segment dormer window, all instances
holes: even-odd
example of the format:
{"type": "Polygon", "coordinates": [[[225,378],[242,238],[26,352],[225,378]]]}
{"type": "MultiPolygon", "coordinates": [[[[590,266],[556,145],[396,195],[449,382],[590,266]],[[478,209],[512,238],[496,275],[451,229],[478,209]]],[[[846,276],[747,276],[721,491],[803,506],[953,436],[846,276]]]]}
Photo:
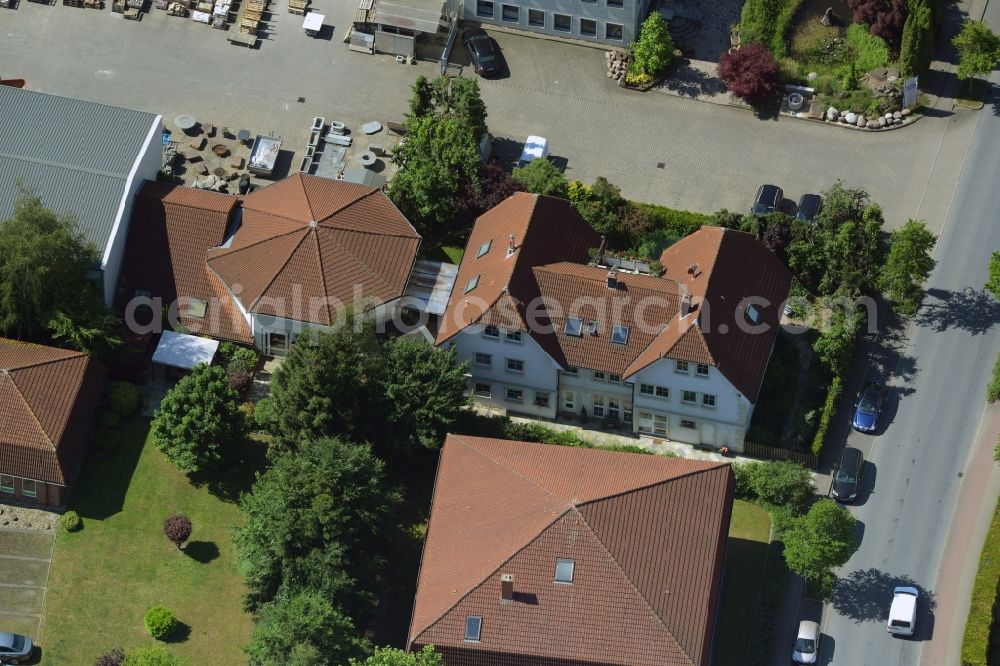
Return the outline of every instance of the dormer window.
{"type": "Polygon", "coordinates": [[[488,253],[491,247],[492,239],[491,239],[481,245],[477,253],[477,258],[481,257],[488,253]]]}
{"type": "Polygon", "coordinates": [[[556,561],[555,580],[556,583],[572,584],[574,579],[575,561],[571,559],[558,558],[556,561]]]}
{"type": "Polygon", "coordinates": [[[613,328],[611,340],[613,344],[618,344],[623,345],[627,344],[629,336],[629,327],[622,325],[615,325],[613,328]]]}
{"type": "Polygon", "coordinates": [[[760,316],[760,311],[752,304],[747,306],[746,315],[749,320],[752,324],[757,324],[759,320],[760,316]]]}
{"type": "Polygon", "coordinates": [[[465,288],[465,293],[469,293],[477,287],[481,275],[477,275],[469,280],[465,288]]]}
{"type": "Polygon", "coordinates": [[[466,618],[464,637],[464,641],[480,642],[481,638],[482,616],[471,615],[466,618]]]}
{"type": "Polygon", "coordinates": [[[565,321],[564,332],[568,335],[576,337],[582,337],[583,321],[580,317],[567,317],[565,321]]]}

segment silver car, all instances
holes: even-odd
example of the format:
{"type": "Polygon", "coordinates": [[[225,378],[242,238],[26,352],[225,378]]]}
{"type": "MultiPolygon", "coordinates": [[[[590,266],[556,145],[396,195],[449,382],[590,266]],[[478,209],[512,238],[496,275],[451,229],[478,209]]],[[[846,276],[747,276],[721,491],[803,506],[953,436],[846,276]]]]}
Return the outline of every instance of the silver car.
{"type": "Polygon", "coordinates": [[[26,661],[31,657],[34,647],[32,639],[26,636],[14,633],[0,632],[0,663],[5,664],[12,664],[16,665],[26,661]]]}
{"type": "Polygon", "coordinates": [[[793,651],[792,660],[798,664],[812,664],[817,662],[818,655],[819,633],[819,626],[817,622],[811,621],[801,621],[799,627],[793,651]]]}

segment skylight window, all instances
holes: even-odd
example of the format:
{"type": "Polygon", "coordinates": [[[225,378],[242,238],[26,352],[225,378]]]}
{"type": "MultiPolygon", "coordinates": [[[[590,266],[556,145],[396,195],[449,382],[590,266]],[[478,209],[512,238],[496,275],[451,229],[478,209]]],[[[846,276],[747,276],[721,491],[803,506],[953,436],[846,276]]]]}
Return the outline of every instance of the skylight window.
{"type": "Polygon", "coordinates": [[[559,558],[556,561],[555,582],[571,584],[574,578],[575,560],[559,558]]]}
{"type": "Polygon", "coordinates": [[[582,337],[583,321],[580,317],[566,317],[564,330],[567,335],[578,337],[582,337]]]}
{"type": "Polygon", "coordinates": [[[195,318],[203,318],[206,316],[207,306],[207,301],[202,299],[196,299],[192,298],[188,302],[186,310],[186,315],[195,318]]]}
{"type": "Polygon", "coordinates": [[[482,616],[467,616],[465,627],[464,640],[469,641],[479,642],[481,638],[482,616]]]}
{"type": "Polygon", "coordinates": [[[596,320],[590,320],[588,323],[588,331],[589,335],[593,336],[597,336],[598,326],[596,320]]]}
{"type": "Polygon", "coordinates": [[[488,253],[491,247],[492,239],[491,239],[484,243],[480,246],[477,254],[477,258],[481,257],[488,253]]]}
{"type": "Polygon", "coordinates": [[[611,340],[614,344],[626,345],[628,341],[630,331],[628,326],[621,325],[614,325],[611,340]]]}
{"type": "Polygon", "coordinates": [[[753,324],[757,324],[759,320],[760,316],[759,310],[752,304],[747,306],[746,313],[747,317],[753,324]]]}
{"type": "Polygon", "coordinates": [[[469,293],[477,287],[481,275],[477,275],[469,280],[465,288],[465,293],[469,293]]]}

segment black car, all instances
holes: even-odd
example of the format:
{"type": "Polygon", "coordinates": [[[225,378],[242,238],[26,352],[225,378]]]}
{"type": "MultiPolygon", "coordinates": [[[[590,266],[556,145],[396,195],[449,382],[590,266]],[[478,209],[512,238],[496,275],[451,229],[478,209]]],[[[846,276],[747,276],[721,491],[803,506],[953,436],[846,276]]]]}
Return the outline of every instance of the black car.
{"type": "Polygon", "coordinates": [[[765,184],[760,187],[758,191],[752,208],[751,213],[755,215],[766,215],[778,211],[783,200],[783,192],[781,188],[774,185],[765,184]]]}
{"type": "Polygon", "coordinates": [[[822,206],[822,199],[819,195],[813,194],[803,194],[798,203],[795,219],[806,222],[813,222],[816,216],[819,212],[822,206]]]}
{"type": "Polygon", "coordinates": [[[863,454],[860,450],[852,447],[845,447],[838,467],[834,475],[831,494],[834,499],[841,502],[852,502],[856,499],[862,476],[864,464],[863,454]]]}
{"type": "Polygon", "coordinates": [[[500,69],[500,61],[499,54],[494,42],[483,29],[475,29],[466,33],[463,41],[470,54],[476,72],[482,76],[486,76],[498,73],[500,69]]]}

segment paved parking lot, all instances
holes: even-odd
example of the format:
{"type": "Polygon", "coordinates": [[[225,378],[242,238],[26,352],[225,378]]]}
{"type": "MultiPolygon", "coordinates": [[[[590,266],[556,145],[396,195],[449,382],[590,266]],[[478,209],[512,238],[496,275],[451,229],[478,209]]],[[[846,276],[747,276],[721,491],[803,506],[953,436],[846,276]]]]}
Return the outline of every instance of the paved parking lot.
{"type": "MultiPolygon", "coordinates": [[[[935,156],[940,152],[947,127],[968,122],[949,113],[926,119],[900,131],[869,135],[791,119],[759,120],[747,111],[659,94],[621,91],[604,76],[601,50],[499,33],[498,41],[510,66],[510,77],[481,83],[493,134],[518,139],[533,133],[549,137],[554,156],[564,158],[569,177],[588,181],[605,174],[631,198],[708,212],[723,208],[745,210],[760,182],[781,184],[789,198],[824,189],[838,179],[868,189],[895,225],[918,214],[935,156]]],[[[410,85],[418,73],[433,76],[439,70],[435,61],[399,66],[389,56],[352,53],[341,40],[355,4],[352,0],[313,0],[314,9],[327,15],[326,40],[305,37],[300,17],[287,14],[280,0],[272,8],[266,36],[258,49],[250,50],[227,43],[224,32],[153,9],[139,22],[126,21],[114,13],[22,2],[17,11],[4,11],[0,37],[0,67],[4,76],[26,78],[33,89],[161,113],[168,122],[178,113],[189,113],[204,121],[282,135],[291,150],[303,150],[312,116],[342,120],[355,127],[368,119],[399,119],[406,108],[410,85]]],[[[932,228],[943,213],[931,212],[932,228]]],[[[947,202],[951,193],[937,192],[947,202]]]]}
{"type": "Polygon", "coordinates": [[[54,536],[51,532],[41,533],[22,530],[0,529],[0,631],[8,631],[38,637],[42,606],[50,569],[54,536]]]}

